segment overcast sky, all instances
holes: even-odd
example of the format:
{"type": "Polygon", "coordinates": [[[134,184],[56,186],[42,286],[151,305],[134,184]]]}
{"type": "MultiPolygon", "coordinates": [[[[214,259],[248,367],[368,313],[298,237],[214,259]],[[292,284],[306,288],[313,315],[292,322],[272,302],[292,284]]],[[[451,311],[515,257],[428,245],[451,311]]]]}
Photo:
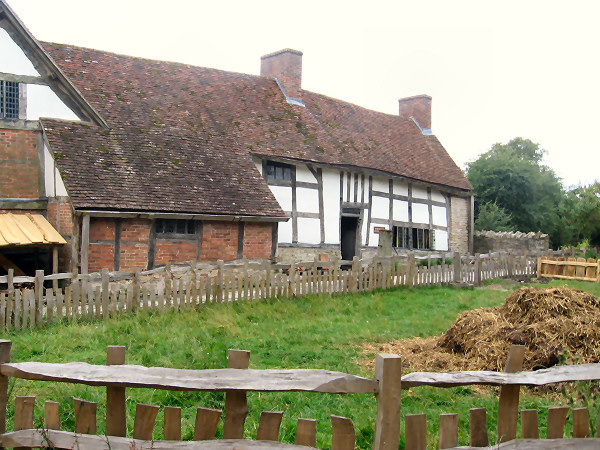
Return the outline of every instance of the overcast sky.
{"type": "Polygon", "coordinates": [[[538,142],[548,153],[544,161],[563,179],[565,186],[590,183],[599,178],[600,146],[596,134],[600,96],[600,1],[461,0],[413,1],[293,1],[113,0],[6,0],[37,39],[72,44],[149,58],[169,60],[258,75],[261,55],[287,47],[303,51],[303,88],[390,114],[398,114],[398,98],[425,93],[433,97],[432,129],[461,168],[493,145],[520,136],[538,142]]]}

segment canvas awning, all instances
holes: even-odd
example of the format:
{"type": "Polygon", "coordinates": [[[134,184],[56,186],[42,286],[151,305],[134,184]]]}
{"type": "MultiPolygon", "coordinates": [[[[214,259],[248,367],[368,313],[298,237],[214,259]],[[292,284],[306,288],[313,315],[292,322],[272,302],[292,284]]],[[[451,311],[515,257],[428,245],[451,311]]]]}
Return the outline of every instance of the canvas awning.
{"type": "Polygon", "coordinates": [[[24,214],[2,213],[0,216],[0,248],[11,246],[46,245],[60,245],[68,243],[41,214],[24,214]]]}

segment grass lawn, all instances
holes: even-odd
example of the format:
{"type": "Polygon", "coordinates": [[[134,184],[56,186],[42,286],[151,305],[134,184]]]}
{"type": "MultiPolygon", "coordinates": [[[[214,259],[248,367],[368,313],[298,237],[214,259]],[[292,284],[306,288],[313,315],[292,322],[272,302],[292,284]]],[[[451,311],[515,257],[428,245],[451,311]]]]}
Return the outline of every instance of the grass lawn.
{"type": "MultiPolygon", "coordinates": [[[[227,348],[251,350],[250,368],[322,368],[371,377],[357,362],[368,357],[357,346],[364,342],[382,342],[416,336],[428,336],[442,334],[463,310],[499,305],[507,295],[508,291],[441,287],[411,289],[407,288],[344,296],[312,296],[295,300],[277,299],[261,302],[210,305],[199,310],[171,313],[141,313],[108,320],[96,320],[76,323],[62,322],[41,329],[4,333],[2,338],[13,340],[13,361],[71,362],[80,361],[95,364],[105,364],[107,345],[126,345],[128,364],[194,369],[227,368],[227,348]]],[[[330,447],[330,414],[350,417],[355,423],[358,448],[371,448],[376,407],[373,395],[339,395],[300,393],[248,393],[250,414],[246,424],[246,436],[254,439],[261,411],[285,411],[280,440],[293,442],[297,417],[318,419],[318,448],[330,447]]],[[[460,445],[468,444],[468,409],[472,407],[488,407],[488,423],[495,423],[496,394],[477,394],[468,386],[449,389],[416,388],[403,394],[403,414],[427,413],[430,442],[435,443],[439,413],[459,412],[460,445]]],[[[41,417],[45,399],[61,402],[61,418],[64,429],[73,430],[72,396],[98,402],[99,415],[98,432],[104,433],[105,389],[57,383],[41,383],[11,379],[9,406],[9,430],[15,395],[37,395],[36,417],[41,417]]],[[[224,409],[224,394],[175,392],[146,389],[128,389],[128,429],[131,433],[136,402],[182,407],[184,440],[192,437],[196,406],[224,409]]],[[[521,407],[558,406],[545,397],[524,396],[521,407]]],[[[570,285],[600,296],[600,285],[575,281],[570,285]]],[[[162,438],[162,411],[157,418],[155,438],[162,438]]],[[[519,287],[506,284],[507,290],[519,287]]],[[[222,423],[217,434],[222,434],[222,423]]]]}

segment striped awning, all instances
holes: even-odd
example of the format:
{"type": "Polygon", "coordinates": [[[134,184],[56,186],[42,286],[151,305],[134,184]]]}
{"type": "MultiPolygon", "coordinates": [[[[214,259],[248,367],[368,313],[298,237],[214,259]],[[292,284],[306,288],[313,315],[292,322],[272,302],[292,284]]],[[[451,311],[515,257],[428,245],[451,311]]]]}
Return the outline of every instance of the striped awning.
{"type": "Polygon", "coordinates": [[[68,243],[41,214],[33,214],[29,213],[25,214],[0,213],[0,248],[11,246],[44,245],[59,245],[68,243]]]}

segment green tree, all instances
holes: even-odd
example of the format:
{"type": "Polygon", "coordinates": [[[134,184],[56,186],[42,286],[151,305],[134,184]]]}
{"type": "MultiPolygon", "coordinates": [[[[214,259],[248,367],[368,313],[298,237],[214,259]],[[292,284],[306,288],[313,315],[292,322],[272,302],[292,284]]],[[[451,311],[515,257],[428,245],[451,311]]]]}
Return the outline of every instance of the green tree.
{"type": "Polygon", "coordinates": [[[600,246],[600,181],[596,181],[588,186],[579,186],[568,191],[561,206],[561,211],[564,217],[564,227],[565,241],[572,245],[576,245],[582,241],[589,241],[590,245],[600,246]]]}
{"type": "Polygon", "coordinates": [[[475,215],[476,221],[483,205],[494,203],[511,216],[509,225],[512,229],[524,232],[541,231],[550,235],[551,244],[555,246],[560,245],[562,222],[558,207],[564,197],[561,181],[551,168],[543,164],[543,158],[546,152],[537,144],[527,139],[516,138],[505,144],[497,143],[488,151],[475,160],[467,164],[467,176],[474,188],[475,200],[475,215]]]}
{"type": "Polygon", "coordinates": [[[510,214],[500,207],[494,202],[489,202],[480,205],[477,216],[475,220],[475,229],[478,230],[505,231],[514,231],[511,224],[512,218],[510,214]]]}

